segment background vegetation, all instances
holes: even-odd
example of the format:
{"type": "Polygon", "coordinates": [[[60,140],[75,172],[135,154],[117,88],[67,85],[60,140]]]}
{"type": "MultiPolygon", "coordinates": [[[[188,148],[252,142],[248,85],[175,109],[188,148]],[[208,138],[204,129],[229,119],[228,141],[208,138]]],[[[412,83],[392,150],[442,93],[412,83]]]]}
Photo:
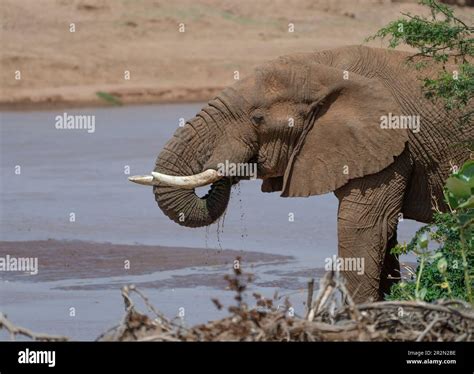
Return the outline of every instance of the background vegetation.
{"type": "MultiPolygon", "coordinates": [[[[436,212],[434,223],[421,228],[409,244],[397,245],[391,252],[398,254],[412,252],[416,254],[418,265],[416,269],[409,269],[410,276],[392,287],[391,293],[386,298],[390,300],[417,300],[432,301],[443,298],[465,300],[474,305],[473,285],[474,279],[474,160],[469,160],[458,170],[454,169],[445,186],[445,199],[450,209],[448,213],[436,212]]],[[[389,46],[393,48],[405,44],[418,50],[409,60],[418,68],[423,68],[429,61],[441,65],[440,73],[434,78],[423,78],[422,83],[426,98],[444,104],[446,109],[458,114],[459,126],[472,126],[472,100],[474,93],[474,66],[471,61],[474,54],[473,28],[455,16],[451,8],[434,0],[423,0],[419,2],[431,9],[430,17],[407,14],[402,18],[391,22],[369,39],[389,37],[389,46]],[[447,64],[452,59],[458,66],[458,70],[448,71],[447,64]]],[[[473,155],[474,139],[466,139],[465,144],[458,145],[468,147],[473,155]]]]}

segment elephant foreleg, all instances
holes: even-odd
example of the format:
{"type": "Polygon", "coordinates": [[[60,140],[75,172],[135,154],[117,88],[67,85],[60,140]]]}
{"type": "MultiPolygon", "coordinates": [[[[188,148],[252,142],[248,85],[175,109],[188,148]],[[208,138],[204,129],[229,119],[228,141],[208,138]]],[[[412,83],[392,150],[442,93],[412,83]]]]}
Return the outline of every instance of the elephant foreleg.
{"type": "Polygon", "coordinates": [[[363,269],[342,269],[347,282],[347,288],[357,302],[362,302],[370,299],[379,300],[387,293],[394,280],[389,279],[389,275],[397,277],[399,268],[398,260],[388,252],[396,243],[396,231],[399,214],[402,210],[404,196],[411,167],[408,157],[405,153],[398,157],[391,166],[376,174],[353,180],[335,192],[339,200],[338,223],[338,245],[339,257],[343,264],[363,263],[363,269]]]}

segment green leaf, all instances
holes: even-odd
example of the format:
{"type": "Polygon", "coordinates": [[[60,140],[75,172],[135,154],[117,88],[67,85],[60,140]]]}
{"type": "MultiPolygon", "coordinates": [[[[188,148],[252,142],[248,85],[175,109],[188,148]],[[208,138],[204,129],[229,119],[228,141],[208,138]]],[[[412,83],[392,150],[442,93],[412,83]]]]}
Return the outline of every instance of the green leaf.
{"type": "Polygon", "coordinates": [[[447,269],[447,260],[443,257],[438,261],[437,266],[437,267],[440,273],[445,273],[447,269]]]}
{"type": "Polygon", "coordinates": [[[407,244],[405,243],[401,244],[399,243],[394,247],[390,250],[391,255],[392,254],[399,255],[408,253],[407,244]]]}
{"type": "Polygon", "coordinates": [[[474,195],[472,195],[468,200],[460,204],[458,207],[462,209],[474,209],[474,195]]]}
{"type": "Polygon", "coordinates": [[[467,182],[471,188],[474,188],[474,160],[469,160],[463,165],[457,174],[459,177],[467,182]]]}
{"type": "Polygon", "coordinates": [[[427,232],[424,232],[420,234],[417,241],[418,245],[421,249],[426,249],[428,246],[429,239],[428,234],[427,232]]]}
{"type": "Polygon", "coordinates": [[[443,256],[444,255],[440,252],[434,252],[436,253],[432,255],[432,259],[435,260],[443,256]]]}
{"type": "Polygon", "coordinates": [[[446,182],[446,187],[449,192],[453,194],[455,198],[460,199],[466,199],[471,196],[471,187],[466,179],[461,178],[459,173],[448,178],[446,182]]]}
{"type": "Polygon", "coordinates": [[[423,289],[417,290],[419,291],[415,293],[417,294],[415,295],[417,299],[424,300],[426,296],[427,292],[427,289],[425,288],[421,288],[423,289]]]}

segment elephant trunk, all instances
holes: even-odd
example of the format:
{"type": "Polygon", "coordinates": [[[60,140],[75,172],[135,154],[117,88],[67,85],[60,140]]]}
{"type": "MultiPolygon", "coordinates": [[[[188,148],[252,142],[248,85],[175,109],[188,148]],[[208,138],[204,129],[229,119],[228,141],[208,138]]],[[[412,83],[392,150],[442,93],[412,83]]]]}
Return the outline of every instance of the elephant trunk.
{"type": "Polygon", "coordinates": [[[200,227],[210,225],[224,213],[229,201],[232,184],[238,181],[240,175],[218,171],[224,165],[246,163],[255,156],[256,150],[255,131],[242,108],[246,102],[232,89],[226,89],[183,126],[176,131],[157,158],[154,170],[150,175],[129,177],[130,181],[140,184],[152,186],[156,201],[163,212],[171,219],[182,226],[191,227],[200,227]],[[209,192],[204,197],[198,197],[194,188],[211,184],[209,192]]]}
{"type": "MultiPolygon", "coordinates": [[[[157,173],[165,174],[168,179],[172,176],[181,176],[173,181],[183,182],[190,178],[182,176],[193,176],[197,177],[214,173],[215,167],[205,167],[214,151],[220,136],[223,132],[222,128],[224,124],[218,124],[219,116],[215,107],[206,107],[195,117],[187,122],[185,126],[177,130],[171,140],[167,143],[157,159],[152,178],[157,179],[157,173]]],[[[158,183],[153,188],[155,198],[161,210],[171,219],[182,226],[191,227],[200,227],[210,225],[220,217],[226,210],[230,196],[232,180],[226,177],[211,177],[210,191],[203,198],[197,195],[192,185],[188,185],[176,183],[172,186],[158,183]]],[[[195,184],[202,185],[207,183],[195,184]]]]}
{"type": "Polygon", "coordinates": [[[212,184],[208,193],[203,197],[199,197],[194,190],[173,187],[155,186],[154,189],[155,198],[161,210],[171,219],[182,226],[191,227],[197,227],[208,226],[218,219],[225,211],[229,201],[232,183],[229,178],[223,178],[212,184]]]}

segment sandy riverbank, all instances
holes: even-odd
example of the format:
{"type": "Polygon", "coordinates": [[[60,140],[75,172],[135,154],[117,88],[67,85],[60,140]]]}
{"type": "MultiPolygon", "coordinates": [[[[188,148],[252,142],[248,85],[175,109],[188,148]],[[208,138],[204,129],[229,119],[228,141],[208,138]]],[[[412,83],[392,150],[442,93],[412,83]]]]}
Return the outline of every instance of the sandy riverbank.
{"type": "MultiPolygon", "coordinates": [[[[124,103],[152,103],[206,101],[234,81],[234,72],[239,71],[241,77],[249,74],[256,65],[281,55],[362,43],[365,38],[402,12],[420,13],[422,9],[418,4],[385,0],[332,1],[328,0],[272,0],[252,1],[182,0],[171,2],[153,0],[137,1],[115,0],[3,0],[1,16],[3,46],[0,56],[0,109],[21,109],[109,105],[98,93],[107,93],[124,103]],[[294,23],[294,32],[288,32],[288,23],[294,23]],[[21,72],[21,80],[14,79],[17,71],[21,72]],[[179,32],[179,24],[184,24],[185,32],[179,32]],[[70,32],[70,23],[75,24],[75,32],[70,32]],[[125,71],[130,71],[130,80],[125,79],[125,71]]],[[[463,8],[461,13],[468,19],[474,14],[473,8],[463,8]]],[[[373,46],[384,46],[378,42],[373,46]]]]}
{"type": "MultiPolygon", "coordinates": [[[[222,317],[223,311],[217,310],[211,299],[217,297],[228,306],[232,303],[233,293],[229,292],[224,276],[231,273],[235,258],[240,255],[242,266],[249,272],[256,272],[254,289],[271,296],[276,288],[287,291],[301,288],[307,276],[320,276],[322,271],[311,268],[302,273],[287,266],[295,260],[291,257],[250,251],[173,247],[150,245],[125,245],[79,241],[51,240],[34,240],[30,241],[0,241],[0,262],[7,258],[12,264],[12,258],[37,258],[37,273],[33,275],[12,270],[4,271],[0,268],[0,310],[21,326],[27,326],[34,330],[66,335],[75,340],[91,340],[121,319],[123,303],[119,290],[125,285],[134,284],[146,293],[152,303],[158,306],[166,315],[174,316],[181,307],[186,311],[186,323],[199,323],[222,317]]],[[[4,330],[0,330],[0,341],[10,339],[4,330]]],[[[297,300],[299,295],[292,291],[297,300]]]]}
{"type": "Polygon", "coordinates": [[[258,263],[279,262],[285,263],[293,257],[248,251],[207,249],[199,248],[185,248],[143,245],[122,245],[107,243],[99,243],[80,241],[42,240],[44,241],[0,241],[0,259],[16,258],[37,258],[38,269],[37,274],[32,275],[21,271],[1,271],[0,279],[11,281],[28,281],[43,282],[56,281],[64,279],[101,278],[123,276],[132,276],[165,271],[208,266],[223,266],[231,268],[235,259],[240,256],[242,262],[247,266],[258,263]]]}

